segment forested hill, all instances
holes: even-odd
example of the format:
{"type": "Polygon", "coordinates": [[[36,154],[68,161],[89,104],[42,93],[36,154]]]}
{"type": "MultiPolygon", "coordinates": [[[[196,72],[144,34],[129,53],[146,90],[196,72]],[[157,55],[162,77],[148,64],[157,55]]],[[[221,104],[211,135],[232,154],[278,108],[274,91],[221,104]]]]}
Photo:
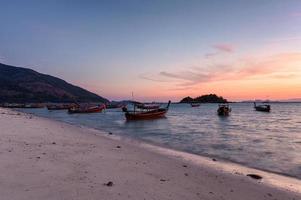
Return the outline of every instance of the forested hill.
{"type": "Polygon", "coordinates": [[[39,73],[31,69],[6,65],[0,63],[0,102],[16,103],[37,102],[102,102],[108,102],[108,100],[98,95],[88,91],[80,87],[71,84],[61,79],[48,75],[39,73]]]}

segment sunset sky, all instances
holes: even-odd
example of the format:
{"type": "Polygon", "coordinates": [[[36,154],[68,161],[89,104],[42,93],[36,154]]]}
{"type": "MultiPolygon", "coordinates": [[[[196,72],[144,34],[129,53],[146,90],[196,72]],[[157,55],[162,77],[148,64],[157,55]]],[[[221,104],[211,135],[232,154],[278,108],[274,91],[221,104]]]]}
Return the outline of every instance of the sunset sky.
{"type": "Polygon", "coordinates": [[[111,100],[130,99],[133,90],[136,100],[159,101],[172,100],[177,101],[186,96],[196,96],[208,93],[216,93],[230,100],[265,99],[278,99],[301,98],[301,0],[180,0],[144,0],[72,1],[62,1],[0,0],[0,63],[31,68],[40,72],[56,76],[92,91],[111,100]]]}

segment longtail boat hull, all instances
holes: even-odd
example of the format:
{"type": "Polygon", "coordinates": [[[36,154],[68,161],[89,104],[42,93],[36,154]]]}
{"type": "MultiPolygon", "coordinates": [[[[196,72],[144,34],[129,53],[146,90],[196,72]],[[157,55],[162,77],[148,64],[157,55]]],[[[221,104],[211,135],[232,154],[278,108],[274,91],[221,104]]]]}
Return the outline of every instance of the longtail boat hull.
{"type": "Polygon", "coordinates": [[[101,106],[97,106],[85,108],[77,107],[75,107],[68,109],[68,113],[70,114],[79,113],[94,113],[101,112],[104,108],[105,110],[105,106],[103,105],[101,106]]]}
{"type": "Polygon", "coordinates": [[[154,110],[140,111],[136,112],[135,110],[133,111],[128,111],[126,107],[123,108],[124,113],[125,111],[125,116],[127,120],[149,120],[153,119],[164,118],[169,108],[169,106],[171,102],[169,101],[166,108],[152,109],[154,110]]]}
{"type": "Polygon", "coordinates": [[[130,112],[125,113],[125,116],[127,120],[148,120],[153,119],[164,118],[167,112],[167,110],[163,110],[165,111],[161,111],[146,113],[148,112],[144,113],[128,113],[130,112]]]}
{"type": "Polygon", "coordinates": [[[257,111],[266,112],[270,112],[271,110],[271,106],[267,104],[261,105],[256,105],[255,101],[254,104],[254,109],[257,111]]]}
{"type": "Polygon", "coordinates": [[[265,107],[257,106],[255,107],[254,107],[256,111],[266,112],[270,112],[270,107],[265,107]]]}

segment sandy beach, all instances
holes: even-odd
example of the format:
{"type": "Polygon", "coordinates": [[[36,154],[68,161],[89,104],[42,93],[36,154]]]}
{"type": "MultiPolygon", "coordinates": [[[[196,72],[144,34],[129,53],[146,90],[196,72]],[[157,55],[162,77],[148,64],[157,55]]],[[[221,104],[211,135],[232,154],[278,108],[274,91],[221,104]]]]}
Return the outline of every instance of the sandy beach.
{"type": "Polygon", "coordinates": [[[107,200],[111,199],[182,200],[186,199],[217,200],[262,200],[267,199],[276,200],[301,200],[301,181],[296,179],[245,167],[237,164],[228,163],[217,160],[159,147],[125,138],[121,138],[115,135],[91,129],[79,127],[7,109],[0,108],[0,140],[1,144],[0,149],[0,200],[53,200],[70,199],[79,200],[102,199],[107,200]],[[263,179],[256,179],[246,175],[250,174],[259,175],[263,179]]]}

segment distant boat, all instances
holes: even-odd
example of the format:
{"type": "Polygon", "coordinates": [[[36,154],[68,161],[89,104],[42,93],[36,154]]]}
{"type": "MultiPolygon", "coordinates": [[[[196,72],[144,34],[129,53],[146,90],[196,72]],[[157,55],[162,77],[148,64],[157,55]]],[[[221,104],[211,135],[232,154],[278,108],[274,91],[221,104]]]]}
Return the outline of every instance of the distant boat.
{"type": "Polygon", "coordinates": [[[219,104],[218,110],[217,111],[218,115],[223,116],[228,116],[229,114],[232,110],[229,106],[228,104],[219,104]]]}
{"type": "Polygon", "coordinates": [[[134,103],[134,110],[132,111],[128,111],[126,107],[123,108],[124,113],[125,111],[125,116],[127,120],[144,120],[155,119],[165,117],[166,114],[169,108],[171,102],[170,100],[165,108],[158,108],[149,110],[149,109],[136,110],[136,106],[134,103]]]}
{"type": "Polygon", "coordinates": [[[254,109],[257,111],[266,112],[270,112],[271,108],[272,107],[268,104],[265,104],[257,105],[255,101],[254,104],[254,109]]]}
{"type": "Polygon", "coordinates": [[[34,103],[32,104],[25,104],[24,108],[43,108],[46,106],[44,104],[38,103],[34,103]]]}
{"type": "Polygon", "coordinates": [[[51,105],[47,105],[47,109],[50,110],[66,110],[75,106],[74,104],[49,104],[51,105]]]}
{"type": "Polygon", "coordinates": [[[88,105],[84,106],[75,106],[68,109],[68,113],[70,114],[77,113],[92,113],[101,112],[104,108],[105,110],[105,106],[103,103],[102,105],[92,106],[88,105]]]}
{"type": "Polygon", "coordinates": [[[43,108],[44,106],[44,104],[36,103],[19,104],[17,104],[19,103],[6,103],[4,104],[0,107],[11,108],[43,108]]]}
{"type": "Polygon", "coordinates": [[[121,108],[125,105],[121,104],[106,104],[106,109],[112,109],[121,108]]]}
{"type": "Polygon", "coordinates": [[[1,107],[8,108],[24,108],[25,106],[25,104],[10,103],[5,103],[1,105],[1,107]]]}
{"type": "Polygon", "coordinates": [[[191,103],[191,105],[190,103],[191,107],[199,107],[200,105],[200,103],[191,103]]]}

